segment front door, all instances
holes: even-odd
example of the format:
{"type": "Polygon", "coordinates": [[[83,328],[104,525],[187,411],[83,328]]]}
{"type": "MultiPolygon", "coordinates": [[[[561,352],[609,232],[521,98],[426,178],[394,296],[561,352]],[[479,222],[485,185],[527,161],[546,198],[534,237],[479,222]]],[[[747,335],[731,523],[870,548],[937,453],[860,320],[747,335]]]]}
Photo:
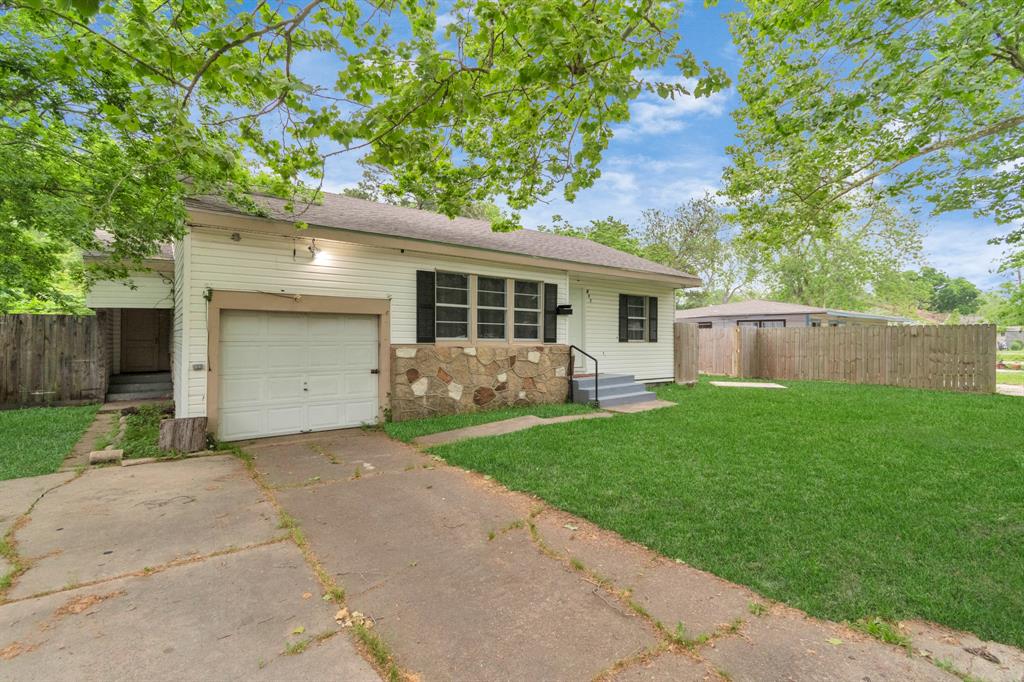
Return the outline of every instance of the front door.
{"type": "Polygon", "coordinates": [[[170,371],[170,335],[171,313],[170,309],[122,309],[121,318],[121,372],[153,372],[170,371]]]}
{"type": "MultiPolygon", "coordinates": [[[[570,286],[569,293],[570,302],[573,312],[569,319],[569,343],[588,351],[585,344],[585,309],[584,305],[586,298],[585,291],[582,287],[570,286]]],[[[588,372],[588,359],[580,353],[574,353],[574,372],[579,374],[588,372]]]]}

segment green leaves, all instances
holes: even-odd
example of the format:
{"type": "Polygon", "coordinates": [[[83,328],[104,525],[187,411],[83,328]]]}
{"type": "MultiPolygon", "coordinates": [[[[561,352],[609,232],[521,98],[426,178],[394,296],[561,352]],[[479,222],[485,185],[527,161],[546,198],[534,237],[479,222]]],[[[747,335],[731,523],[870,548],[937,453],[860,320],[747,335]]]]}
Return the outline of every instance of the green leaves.
{"type": "Polygon", "coordinates": [[[841,4],[794,0],[783,3],[751,0],[747,12],[730,16],[732,32],[744,62],[737,85],[745,106],[735,113],[741,143],[729,150],[733,162],[726,172],[727,194],[737,207],[736,219],[752,237],[771,245],[790,244],[806,236],[830,236],[874,196],[929,204],[934,212],[968,209],[1006,224],[1024,219],[1024,176],[1013,163],[1024,156],[1024,116],[1020,107],[1024,91],[1024,38],[1017,0],[1002,0],[972,5],[950,0],[931,3],[857,0],[841,4]]]}
{"type": "MultiPolygon", "coordinates": [[[[112,234],[113,271],[138,266],[158,243],[182,233],[185,195],[218,191],[244,204],[244,191],[258,185],[300,200],[302,183],[318,186],[337,158],[356,155],[385,168],[399,192],[449,215],[471,213],[499,195],[515,210],[526,208],[561,187],[568,199],[594,182],[614,124],[628,119],[628,103],[646,88],[670,98],[686,91],[676,83],[647,82],[636,74],[656,73],[679,51],[674,27],[682,7],[679,1],[615,0],[588,4],[567,0],[456,0],[446,11],[454,20],[440,32],[435,0],[409,0],[377,6],[352,0],[297,0],[255,6],[209,0],[115,3],[108,0],[19,0],[0,16],[0,135],[17,163],[0,169],[0,220],[50,236],[67,248],[94,249],[93,227],[112,234]]],[[[726,86],[723,72],[690,57],[678,61],[701,96],[726,86]]],[[[516,216],[487,211],[497,229],[515,228],[516,216]]]]}

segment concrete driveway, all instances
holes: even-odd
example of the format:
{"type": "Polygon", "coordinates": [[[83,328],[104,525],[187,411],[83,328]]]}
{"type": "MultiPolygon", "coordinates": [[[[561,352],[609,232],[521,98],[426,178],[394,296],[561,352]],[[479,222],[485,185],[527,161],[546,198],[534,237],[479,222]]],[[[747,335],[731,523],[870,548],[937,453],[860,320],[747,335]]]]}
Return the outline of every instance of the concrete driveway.
{"type": "MultiPolygon", "coordinates": [[[[367,614],[408,678],[419,680],[790,680],[911,680],[956,679],[921,657],[764,600],[743,588],[665,558],[469,472],[447,466],[380,433],[359,429],[243,443],[253,458],[259,486],[239,459],[224,456],[89,472],[76,480],[64,475],[0,484],[0,524],[15,525],[18,554],[31,562],[0,604],[0,679],[377,679],[345,629],[340,628],[300,550],[279,530],[276,503],[294,517],[319,565],[346,591],[346,607],[367,614]],[[316,637],[302,654],[288,655],[296,643],[316,637]]],[[[959,668],[978,677],[999,680],[980,658],[960,655],[959,668]]],[[[953,660],[961,648],[944,639],[933,646],[953,660]]]]}

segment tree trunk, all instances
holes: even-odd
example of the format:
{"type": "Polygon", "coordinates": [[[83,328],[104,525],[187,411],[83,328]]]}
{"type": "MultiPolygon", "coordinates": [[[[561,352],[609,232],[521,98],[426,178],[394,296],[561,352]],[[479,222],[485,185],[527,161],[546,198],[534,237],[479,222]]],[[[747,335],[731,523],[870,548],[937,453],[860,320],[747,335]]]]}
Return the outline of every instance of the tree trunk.
{"type": "Polygon", "coordinates": [[[193,418],[165,419],[161,422],[158,446],[163,451],[195,452],[206,448],[207,417],[195,417],[193,418]]]}

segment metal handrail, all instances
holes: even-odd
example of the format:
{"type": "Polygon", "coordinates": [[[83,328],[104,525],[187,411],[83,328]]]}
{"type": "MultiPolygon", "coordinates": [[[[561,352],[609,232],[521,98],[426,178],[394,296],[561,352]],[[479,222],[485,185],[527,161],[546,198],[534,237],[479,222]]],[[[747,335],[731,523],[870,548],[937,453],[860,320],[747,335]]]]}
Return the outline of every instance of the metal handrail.
{"type": "Polygon", "coordinates": [[[596,358],[577,346],[569,344],[570,358],[570,401],[574,401],[572,378],[575,377],[575,365],[572,353],[574,349],[594,362],[595,396],[595,403],[599,402],[599,364],[596,358]]]}

